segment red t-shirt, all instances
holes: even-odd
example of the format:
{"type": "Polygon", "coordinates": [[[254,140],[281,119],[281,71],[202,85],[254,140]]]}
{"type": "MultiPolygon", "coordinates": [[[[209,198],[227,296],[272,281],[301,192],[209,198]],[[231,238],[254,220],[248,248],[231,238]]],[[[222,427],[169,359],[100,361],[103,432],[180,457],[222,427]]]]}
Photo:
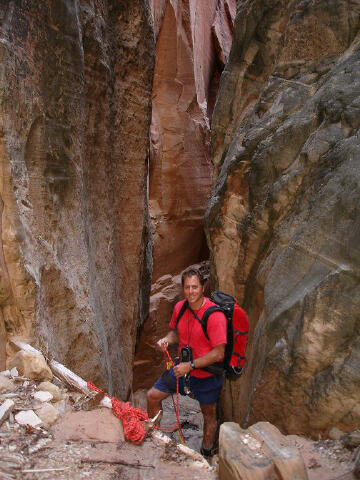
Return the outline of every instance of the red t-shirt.
{"type": "MultiPolygon", "coordinates": [[[[216,345],[226,344],[227,340],[227,323],[225,315],[221,312],[215,312],[208,317],[207,332],[209,341],[205,336],[200,323],[188,309],[187,309],[179,321],[177,328],[177,332],[179,340],[179,354],[181,348],[188,344],[192,349],[194,359],[201,357],[211,351],[216,345]]],[[[185,301],[184,299],[175,305],[170,323],[170,329],[175,329],[175,325],[176,319],[185,301]]],[[[211,300],[205,297],[205,303],[200,309],[195,312],[201,321],[204,312],[210,307],[215,305],[211,300]]],[[[200,369],[194,369],[189,373],[198,378],[205,378],[213,375],[212,374],[200,369]]]]}

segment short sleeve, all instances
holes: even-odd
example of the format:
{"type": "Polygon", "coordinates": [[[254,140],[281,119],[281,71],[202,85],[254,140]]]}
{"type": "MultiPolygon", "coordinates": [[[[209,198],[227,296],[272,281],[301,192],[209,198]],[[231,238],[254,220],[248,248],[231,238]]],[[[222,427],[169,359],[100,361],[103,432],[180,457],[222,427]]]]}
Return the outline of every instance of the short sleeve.
{"type": "Polygon", "coordinates": [[[170,322],[169,327],[170,329],[175,330],[176,326],[176,319],[180,311],[183,302],[179,301],[181,302],[176,303],[176,304],[174,307],[170,322]]]}

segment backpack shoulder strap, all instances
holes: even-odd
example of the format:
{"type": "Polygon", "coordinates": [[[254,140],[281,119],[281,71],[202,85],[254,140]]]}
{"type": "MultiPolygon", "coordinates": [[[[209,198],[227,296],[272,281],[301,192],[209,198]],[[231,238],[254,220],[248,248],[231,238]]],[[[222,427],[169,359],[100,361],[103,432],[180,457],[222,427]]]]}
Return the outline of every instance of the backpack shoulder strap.
{"type": "Polygon", "coordinates": [[[177,330],[178,324],[181,318],[184,314],[187,308],[189,308],[187,299],[182,306],[179,312],[175,322],[175,330],[177,330]]]}
{"type": "Polygon", "coordinates": [[[219,312],[223,312],[221,308],[218,306],[214,305],[214,306],[209,307],[204,313],[201,321],[198,319],[200,322],[201,323],[204,334],[209,341],[209,338],[207,332],[207,326],[209,317],[212,313],[219,312]]]}

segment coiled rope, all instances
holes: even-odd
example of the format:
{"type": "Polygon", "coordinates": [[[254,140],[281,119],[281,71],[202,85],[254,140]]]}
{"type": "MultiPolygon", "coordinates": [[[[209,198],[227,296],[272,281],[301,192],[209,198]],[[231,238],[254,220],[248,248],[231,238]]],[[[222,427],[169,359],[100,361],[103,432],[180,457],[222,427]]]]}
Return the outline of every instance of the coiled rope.
{"type": "MultiPolygon", "coordinates": [[[[111,399],[113,414],[122,421],[125,439],[139,446],[143,441],[146,434],[146,429],[142,421],[149,420],[148,414],[143,409],[132,406],[129,402],[122,402],[115,397],[111,397],[105,393],[106,396],[111,399]]],[[[104,393],[101,389],[97,388],[92,382],[88,382],[87,386],[94,391],[104,393]]]]}
{"type": "MultiPolygon", "coordinates": [[[[111,399],[113,414],[122,421],[125,439],[139,446],[143,441],[146,435],[146,430],[143,422],[149,419],[147,412],[140,408],[132,406],[129,402],[122,402],[115,397],[110,396],[97,387],[91,382],[87,383],[88,388],[99,393],[104,393],[107,397],[111,399]]],[[[185,440],[180,422],[179,413],[179,378],[177,378],[176,385],[176,405],[175,403],[173,393],[171,396],[176,418],[176,425],[171,428],[162,428],[155,426],[155,428],[161,431],[172,432],[178,430],[180,441],[185,445],[185,440]]],[[[166,368],[169,370],[174,364],[172,359],[166,347],[164,347],[164,357],[166,368]]]]}

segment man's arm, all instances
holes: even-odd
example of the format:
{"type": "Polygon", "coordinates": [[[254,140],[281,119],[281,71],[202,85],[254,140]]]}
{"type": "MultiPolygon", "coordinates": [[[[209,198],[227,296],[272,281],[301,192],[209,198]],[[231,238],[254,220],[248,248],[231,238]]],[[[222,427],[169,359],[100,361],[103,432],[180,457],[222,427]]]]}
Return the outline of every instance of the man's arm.
{"type": "Polygon", "coordinates": [[[178,338],[177,334],[175,330],[170,330],[166,336],[158,340],[157,345],[157,346],[163,350],[169,345],[173,344],[178,343],[178,338]]]}
{"type": "MultiPolygon", "coordinates": [[[[194,360],[195,368],[203,368],[212,364],[223,360],[225,351],[225,344],[215,346],[210,352],[194,360]]],[[[178,365],[174,367],[174,372],[176,377],[180,377],[190,372],[191,370],[190,362],[183,362],[178,365]]]]}

